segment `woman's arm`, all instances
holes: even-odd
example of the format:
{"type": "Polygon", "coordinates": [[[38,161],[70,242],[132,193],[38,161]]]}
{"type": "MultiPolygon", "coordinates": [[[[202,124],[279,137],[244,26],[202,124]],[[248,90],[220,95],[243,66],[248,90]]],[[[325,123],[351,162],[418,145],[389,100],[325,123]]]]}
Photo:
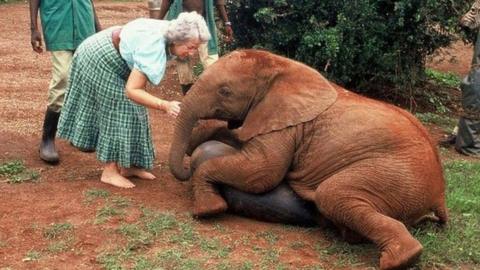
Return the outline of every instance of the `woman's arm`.
{"type": "Polygon", "coordinates": [[[136,69],[133,69],[128,78],[125,89],[126,96],[134,102],[152,109],[162,110],[169,114],[173,116],[177,116],[180,110],[180,102],[174,101],[167,101],[152,95],[145,91],[145,88],[148,80],[145,74],[136,69]]]}

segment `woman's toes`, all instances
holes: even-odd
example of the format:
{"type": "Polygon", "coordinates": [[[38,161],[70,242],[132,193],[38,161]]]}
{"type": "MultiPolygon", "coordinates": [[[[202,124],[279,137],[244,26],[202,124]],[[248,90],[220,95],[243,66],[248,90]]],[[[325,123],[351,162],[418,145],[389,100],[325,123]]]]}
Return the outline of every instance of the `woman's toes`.
{"type": "Polygon", "coordinates": [[[152,180],[156,179],[156,176],[150,172],[143,169],[137,168],[122,168],[121,171],[121,175],[125,177],[135,176],[136,177],[147,180],[152,180]]]}
{"type": "Polygon", "coordinates": [[[135,185],[127,179],[120,175],[112,176],[103,176],[102,174],[101,181],[103,182],[117,187],[124,188],[131,188],[135,187],[135,185]]]}

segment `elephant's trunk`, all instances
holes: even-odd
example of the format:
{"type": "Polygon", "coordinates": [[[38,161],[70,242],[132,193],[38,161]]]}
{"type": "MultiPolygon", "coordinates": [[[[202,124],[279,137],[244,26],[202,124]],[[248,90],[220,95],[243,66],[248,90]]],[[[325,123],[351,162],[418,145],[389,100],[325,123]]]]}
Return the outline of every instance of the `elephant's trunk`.
{"type": "Polygon", "coordinates": [[[188,97],[186,97],[184,99],[181,106],[181,111],[178,116],[175,125],[173,139],[170,150],[169,159],[169,166],[172,173],[178,180],[184,181],[188,180],[191,176],[191,172],[190,168],[186,169],[183,165],[183,161],[193,128],[198,119],[195,112],[191,110],[191,106],[189,100],[196,100],[188,97]]]}

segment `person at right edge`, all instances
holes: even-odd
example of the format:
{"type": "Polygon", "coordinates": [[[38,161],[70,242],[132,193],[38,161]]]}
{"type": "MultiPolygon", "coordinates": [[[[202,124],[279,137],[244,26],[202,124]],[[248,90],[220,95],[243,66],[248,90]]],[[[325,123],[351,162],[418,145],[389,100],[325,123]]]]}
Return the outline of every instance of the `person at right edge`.
{"type": "Polygon", "coordinates": [[[81,42],[93,34],[101,30],[100,24],[95,12],[94,6],[92,0],[30,0],[31,43],[33,51],[39,53],[43,53],[42,42],[42,36],[40,33],[37,22],[38,13],[40,13],[43,34],[46,50],[51,52],[52,76],[49,87],[48,94],[47,108],[44,119],[42,137],[39,149],[39,155],[42,160],[50,164],[57,164],[59,161],[59,156],[55,144],[55,140],[60,112],[63,106],[65,93],[68,81],[68,75],[74,52],[81,42]]]}
{"type": "MultiPolygon", "coordinates": [[[[448,143],[454,144],[458,153],[476,157],[480,157],[480,31],[477,35],[471,67],[469,74],[465,77],[460,86],[462,93],[462,100],[463,114],[460,118],[456,127],[457,133],[449,137],[445,142],[441,142],[441,145],[448,145],[448,143]]],[[[478,30],[480,27],[480,0],[476,0],[471,8],[461,19],[460,24],[463,26],[473,30],[478,30]]]]}
{"type": "MultiPolygon", "coordinates": [[[[205,69],[212,64],[218,59],[218,46],[217,31],[215,23],[214,6],[214,1],[220,17],[223,21],[225,34],[226,35],[225,42],[230,43],[233,39],[233,31],[227,13],[225,6],[225,0],[149,0],[148,2],[150,13],[150,18],[157,19],[164,19],[165,15],[167,20],[175,19],[181,12],[188,12],[195,11],[204,17],[206,21],[212,38],[208,43],[200,46],[198,50],[200,61],[205,69]]],[[[176,68],[183,95],[185,95],[194,83],[193,63],[191,57],[185,59],[176,59],[176,68]]]]}

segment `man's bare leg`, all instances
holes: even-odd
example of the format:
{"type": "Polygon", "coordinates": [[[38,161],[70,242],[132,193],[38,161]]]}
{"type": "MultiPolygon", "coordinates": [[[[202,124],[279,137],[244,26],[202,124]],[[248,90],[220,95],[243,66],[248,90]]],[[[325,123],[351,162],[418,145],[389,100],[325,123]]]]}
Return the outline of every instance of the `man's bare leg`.
{"type": "Polygon", "coordinates": [[[120,170],[120,174],[125,177],[135,176],[142,179],[148,180],[152,180],[156,179],[156,176],[150,172],[142,168],[134,167],[130,167],[132,168],[121,168],[120,170]]]}
{"type": "Polygon", "coordinates": [[[105,166],[101,176],[101,181],[105,183],[110,184],[117,187],[124,188],[132,188],[136,186],[126,178],[120,174],[120,170],[115,162],[110,162],[105,165],[105,166]]]}

